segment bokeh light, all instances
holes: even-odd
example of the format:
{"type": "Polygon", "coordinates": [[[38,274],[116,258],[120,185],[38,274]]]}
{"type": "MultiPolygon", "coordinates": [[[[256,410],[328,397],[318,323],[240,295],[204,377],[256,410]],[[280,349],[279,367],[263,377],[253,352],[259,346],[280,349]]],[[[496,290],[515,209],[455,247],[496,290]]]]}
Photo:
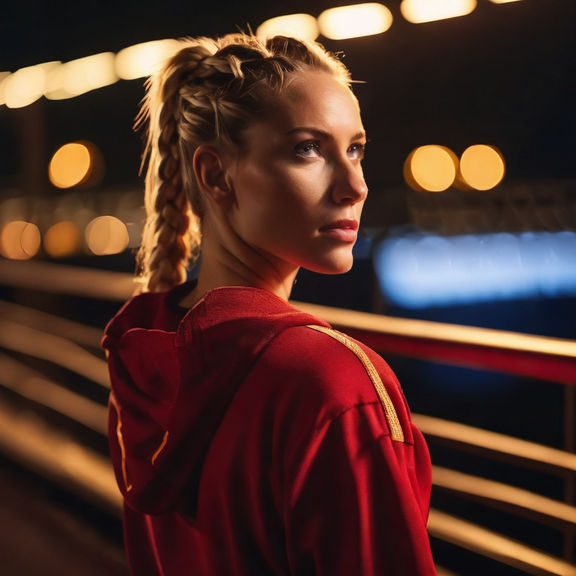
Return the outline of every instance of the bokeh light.
{"type": "Polygon", "coordinates": [[[477,7],[477,0],[403,0],[400,6],[401,13],[408,22],[415,23],[421,23],[457,17],[466,15],[470,13],[477,7]]]}
{"type": "Polygon", "coordinates": [[[310,15],[302,13],[297,13],[273,18],[265,21],[257,28],[256,35],[260,38],[264,39],[276,35],[285,35],[307,40],[315,40],[319,35],[317,19],[310,15]]]}
{"type": "Polygon", "coordinates": [[[78,142],[72,142],[64,145],[56,151],[51,160],[49,166],[49,178],[53,185],[59,188],[69,188],[78,185],[86,179],[90,171],[92,162],[90,152],[88,148],[85,144],[78,142]]]}
{"type": "Polygon", "coordinates": [[[20,220],[15,220],[7,223],[2,229],[0,236],[0,252],[5,258],[17,260],[27,260],[35,256],[40,248],[41,242],[41,236],[38,227],[32,223],[20,220]]]}
{"type": "Polygon", "coordinates": [[[43,243],[44,250],[49,257],[56,258],[63,258],[73,256],[79,252],[82,244],[82,237],[77,225],[71,221],[60,221],[51,226],[44,234],[43,243]]]}
{"type": "Polygon", "coordinates": [[[462,155],[460,161],[460,177],[470,187],[477,190],[488,190],[493,188],[501,182],[505,173],[505,163],[502,155],[499,150],[491,146],[485,145],[473,145],[466,149],[462,155]]]}
{"type": "Polygon", "coordinates": [[[441,192],[449,188],[454,182],[457,174],[458,166],[458,160],[455,154],[447,147],[436,145],[426,145],[418,148],[411,152],[407,158],[404,165],[404,178],[408,185],[412,188],[419,191],[436,192],[441,192]]]}
{"type": "Polygon", "coordinates": [[[109,255],[121,253],[128,247],[129,241],[129,234],[126,225],[122,221],[115,217],[107,215],[98,217],[93,220],[88,224],[85,234],[87,244],[90,251],[96,255],[109,255]]]}
{"type": "Polygon", "coordinates": [[[374,247],[374,263],[379,285],[385,298],[393,304],[407,308],[425,308],[433,306],[447,306],[507,300],[576,296],[576,233],[571,231],[551,232],[498,233],[479,235],[446,236],[418,234],[386,238],[374,247]]]}
{"type": "Polygon", "coordinates": [[[100,179],[103,174],[104,169],[102,157],[98,149],[93,143],[86,141],[68,143],[60,147],[54,154],[51,159],[48,171],[49,179],[54,186],[64,189],[86,184],[96,184],[100,179]]]}
{"type": "Polygon", "coordinates": [[[178,41],[171,39],[166,39],[142,43],[130,46],[120,51],[116,56],[115,65],[116,73],[120,78],[128,80],[140,78],[151,75],[157,71],[166,59],[172,55],[179,45],[178,41]]]}
{"type": "Polygon", "coordinates": [[[115,69],[115,54],[111,52],[104,52],[67,62],[50,71],[47,80],[45,95],[47,99],[64,99],[74,97],[99,88],[115,83],[118,79],[115,69]]]}
{"type": "Polygon", "coordinates": [[[39,99],[44,93],[49,71],[59,66],[59,62],[49,62],[33,66],[22,68],[5,78],[2,84],[2,97],[7,107],[12,108],[19,108],[27,106],[39,99]]]}
{"type": "Polygon", "coordinates": [[[359,37],[382,33],[388,30],[392,24],[393,18],[391,11],[384,5],[377,3],[365,3],[354,5],[337,7],[326,10],[319,15],[318,22],[320,32],[326,37],[332,39],[343,39],[359,37]]]}

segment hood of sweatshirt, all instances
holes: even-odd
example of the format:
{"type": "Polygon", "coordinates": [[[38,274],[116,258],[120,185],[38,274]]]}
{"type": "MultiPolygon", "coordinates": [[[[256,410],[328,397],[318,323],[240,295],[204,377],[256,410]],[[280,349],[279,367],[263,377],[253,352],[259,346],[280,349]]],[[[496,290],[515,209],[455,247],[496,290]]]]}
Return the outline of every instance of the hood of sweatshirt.
{"type": "Polygon", "coordinates": [[[111,383],[109,422],[110,453],[118,483],[128,505],[146,514],[156,514],[177,510],[193,519],[197,506],[198,486],[205,454],[238,388],[268,343],[279,333],[289,327],[311,324],[328,326],[322,320],[300,311],[267,290],[244,287],[223,287],[210,291],[191,309],[182,308],[179,303],[194,285],[187,282],[168,292],[140,294],[128,301],[107,326],[102,344],[107,352],[111,383]]]}

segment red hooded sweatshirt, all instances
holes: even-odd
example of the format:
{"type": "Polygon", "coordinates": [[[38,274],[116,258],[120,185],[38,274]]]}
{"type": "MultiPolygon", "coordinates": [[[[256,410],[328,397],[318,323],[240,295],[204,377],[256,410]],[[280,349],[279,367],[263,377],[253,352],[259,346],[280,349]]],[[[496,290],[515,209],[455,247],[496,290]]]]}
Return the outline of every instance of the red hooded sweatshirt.
{"type": "Polygon", "coordinates": [[[428,450],[420,433],[414,426],[399,384],[387,364],[371,350],[331,329],[324,321],[300,311],[270,292],[254,288],[228,287],[212,290],[191,310],[177,305],[192,287],[186,283],[167,293],[145,293],[130,300],[108,325],[103,343],[108,355],[112,387],[109,425],[111,458],[125,502],[124,525],[126,551],[132,576],[261,576],[270,575],[377,576],[422,576],[435,574],[426,527],[431,477],[428,450]]]}

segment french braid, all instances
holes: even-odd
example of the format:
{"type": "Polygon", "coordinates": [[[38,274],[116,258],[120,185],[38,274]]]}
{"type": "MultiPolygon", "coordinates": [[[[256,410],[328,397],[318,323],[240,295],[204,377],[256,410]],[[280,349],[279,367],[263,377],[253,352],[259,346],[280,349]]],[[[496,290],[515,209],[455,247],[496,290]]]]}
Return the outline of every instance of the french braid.
{"type": "Polygon", "coordinates": [[[143,282],[143,290],[159,291],[168,289],[184,281],[188,264],[198,257],[201,244],[201,222],[203,214],[203,202],[192,171],[192,158],[197,147],[202,144],[241,146],[244,129],[271,105],[271,95],[281,89],[287,74],[304,69],[314,69],[328,72],[349,86],[350,80],[348,70],[337,58],[324,50],[319,44],[300,41],[285,37],[275,37],[264,42],[252,35],[232,34],[219,39],[200,38],[181,40],[180,47],[166,63],[159,73],[148,80],[146,96],[136,122],[136,128],[147,122],[147,135],[143,163],[147,163],[145,186],[146,219],[141,246],[138,255],[138,270],[143,282]]]}

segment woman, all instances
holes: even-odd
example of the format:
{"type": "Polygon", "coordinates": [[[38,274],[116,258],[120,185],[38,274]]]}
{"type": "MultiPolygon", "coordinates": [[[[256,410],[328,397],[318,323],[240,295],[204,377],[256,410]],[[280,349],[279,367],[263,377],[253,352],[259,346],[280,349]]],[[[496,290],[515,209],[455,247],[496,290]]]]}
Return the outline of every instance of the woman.
{"type": "Polygon", "coordinates": [[[151,82],[141,118],[148,121],[146,199],[148,217],[140,257],[145,292],[130,300],[107,327],[104,343],[108,353],[112,385],[110,400],[110,448],[118,482],[125,499],[124,527],[127,554],[133,575],[435,575],[426,528],[430,487],[430,463],[423,437],[413,425],[400,386],[384,361],[371,350],[331,329],[324,321],[299,311],[286,302],[300,266],[323,274],[349,271],[360,217],[367,192],[361,165],[366,137],[346,67],[318,45],[277,36],[264,43],[249,35],[231,35],[218,40],[188,39],[151,82]],[[185,282],[186,266],[202,250],[197,280],[185,282]]]}

